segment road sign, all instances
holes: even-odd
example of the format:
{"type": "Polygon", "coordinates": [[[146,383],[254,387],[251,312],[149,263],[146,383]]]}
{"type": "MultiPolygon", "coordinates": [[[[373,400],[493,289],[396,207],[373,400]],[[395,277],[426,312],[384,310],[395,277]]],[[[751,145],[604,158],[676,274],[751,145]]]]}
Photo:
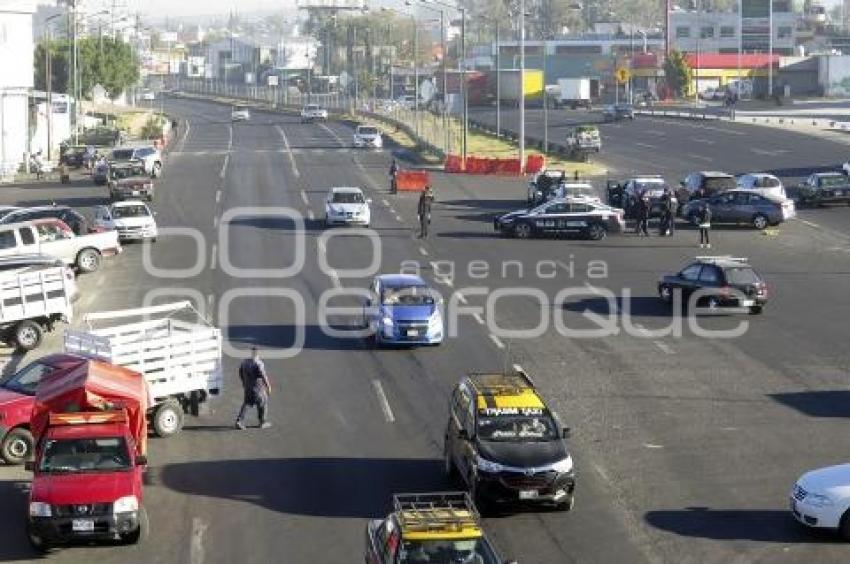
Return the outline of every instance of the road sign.
{"type": "Polygon", "coordinates": [[[269,75],[267,78],[269,87],[275,87],[279,85],[279,77],[276,75],[269,75]]]}
{"type": "Polygon", "coordinates": [[[623,84],[627,82],[630,78],[630,74],[628,69],[624,67],[619,67],[615,72],[615,77],[618,83],[623,84]]]}

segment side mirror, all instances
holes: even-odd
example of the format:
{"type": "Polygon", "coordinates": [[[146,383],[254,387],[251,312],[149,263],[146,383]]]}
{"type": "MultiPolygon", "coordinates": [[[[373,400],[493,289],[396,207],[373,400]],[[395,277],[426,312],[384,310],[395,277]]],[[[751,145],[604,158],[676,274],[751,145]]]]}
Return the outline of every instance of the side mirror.
{"type": "Polygon", "coordinates": [[[139,466],[147,466],[148,464],[148,460],[146,456],[144,455],[140,455],[136,457],[136,465],[139,466]]]}
{"type": "Polygon", "coordinates": [[[567,427],[564,427],[562,430],[562,437],[565,438],[565,439],[570,437],[571,435],[571,428],[567,427]]]}
{"type": "Polygon", "coordinates": [[[466,441],[470,440],[470,438],[469,434],[466,429],[460,429],[458,432],[458,438],[466,441]]]}
{"type": "Polygon", "coordinates": [[[26,461],[24,465],[25,470],[29,472],[34,472],[35,470],[35,462],[33,461],[26,461]]]}

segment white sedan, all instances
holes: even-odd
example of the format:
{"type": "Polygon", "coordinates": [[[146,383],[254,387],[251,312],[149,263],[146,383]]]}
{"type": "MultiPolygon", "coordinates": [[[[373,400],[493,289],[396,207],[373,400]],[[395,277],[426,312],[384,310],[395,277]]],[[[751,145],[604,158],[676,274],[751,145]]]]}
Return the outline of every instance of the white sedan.
{"type": "Polygon", "coordinates": [[[119,240],[123,241],[132,240],[147,240],[156,241],[158,234],[158,228],[154,217],[155,213],[144,202],[137,200],[126,200],[115,202],[108,206],[98,206],[95,211],[94,225],[100,229],[117,231],[119,240]]]}
{"type": "Polygon", "coordinates": [[[247,107],[241,106],[237,106],[232,109],[231,116],[231,121],[248,121],[251,119],[250,112],[247,107]]]}
{"type": "Polygon", "coordinates": [[[358,225],[368,227],[371,220],[370,199],[365,198],[362,190],[357,187],[333,187],[328,194],[325,205],[325,223],[329,226],[338,224],[349,225],[358,225]]]}
{"type": "Polygon", "coordinates": [[[353,136],[353,143],[356,148],[362,148],[367,147],[380,149],[382,146],[382,136],[377,127],[358,125],[353,136]]]}
{"type": "Polygon", "coordinates": [[[850,540],[850,464],[843,464],[812,470],[803,474],[794,485],[789,496],[789,503],[792,514],[801,523],[809,527],[835,530],[846,540],[850,540]]]}

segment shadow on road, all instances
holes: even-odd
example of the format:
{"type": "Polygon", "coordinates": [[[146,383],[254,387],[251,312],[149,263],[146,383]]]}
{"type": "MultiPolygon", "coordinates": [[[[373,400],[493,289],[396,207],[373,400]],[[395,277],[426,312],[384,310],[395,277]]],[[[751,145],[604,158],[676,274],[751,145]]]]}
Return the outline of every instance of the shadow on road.
{"type": "MultiPolygon", "coordinates": [[[[249,325],[231,325],[223,327],[224,336],[235,346],[241,345],[273,349],[288,349],[297,345],[300,340],[304,343],[300,348],[316,350],[362,350],[366,348],[364,339],[354,335],[350,337],[334,337],[327,335],[319,325],[268,324],[264,325],[251,324],[249,325]]],[[[363,328],[352,323],[344,324],[330,323],[331,327],[341,332],[354,332],[363,328]]]]}
{"type": "Polygon", "coordinates": [[[216,498],[253,503],[277,512],[320,517],[373,518],[384,517],[391,509],[391,495],[401,492],[414,492],[443,491],[447,488],[440,460],[422,459],[334,458],[292,458],[288,459],[261,459],[191,462],[166,465],[160,470],[158,480],[164,486],[183,494],[216,498]]]}
{"type": "Polygon", "coordinates": [[[0,561],[16,561],[38,559],[39,555],[30,547],[26,535],[27,491],[28,483],[23,481],[3,480],[0,484],[0,508],[3,514],[2,525],[0,525],[0,561]]]}
{"type": "Polygon", "coordinates": [[[850,418],[850,390],[826,390],[822,391],[816,391],[770,394],[769,397],[781,404],[796,410],[809,417],[836,418],[850,418]]]}
{"type": "Polygon", "coordinates": [[[593,297],[585,298],[563,304],[564,310],[580,313],[589,312],[605,316],[615,313],[624,316],[627,310],[632,316],[645,317],[657,317],[670,318],[672,315],[670,306],[657,297],[653,296],[637,296],[626,300],[620,296],[616,300],[616,311],[612,313],[608,299],[601,297],[593,297]]]}
{"type": "Polygon", "coordinates": [[[748,540],[760,542],[791,543],[819,543],[838,542],[837,536],[823,531],[809,530],[795,521],[788,510],[720,510],[703,507],[690,507],[680,510],[649,511],[644,516],[647,523],[656,528],[682,536],[693,537],[724,541],[737,540],[748,540]]]}

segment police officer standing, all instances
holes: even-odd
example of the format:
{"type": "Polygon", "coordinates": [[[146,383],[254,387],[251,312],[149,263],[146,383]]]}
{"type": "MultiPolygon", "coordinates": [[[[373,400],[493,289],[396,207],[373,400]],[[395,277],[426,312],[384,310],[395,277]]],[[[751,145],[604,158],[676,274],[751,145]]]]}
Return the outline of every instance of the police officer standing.
{"type": "Polygon", "coordinates": [[[636,210],[637,227],[636,228],[638,236],[649,236],[648,225],[650,209],[650,202],[648,194],[646,192],[641,193],[635,204],[636,210]]]}
{"type": "Polygon", "coordinates": [[[431,209],[434,198],[434,194],[429,184],[421,194],[418,203],[418,217],[420,225],[420,229],[419,238],[427,238],[428,234],[428,228],[431,221],[431,209]]]}
{"type": "Polygon", "coordinates": [[[244,396],[243,403],[238,414],[235,425],[237,429],[244,430],[245,426],[243,421],[248,407],[256,406],[261,429],[271,428],[271,423],[267,421],[268,411],[268,399],[271,392],[271,386],[262,360],[259,355],[257,347],[252,347],[252,356],[242,362],[239,368],[239,377],[243,387],[244,396]]]}
{"type": "Polygon", "coordinates": [[[397,191],[396,176],[398,172],[399,168],[397,162],[395,158],[393,158],[391,164],[389,171],[390,183],[390,193],[396,193],[397,191]]]}

